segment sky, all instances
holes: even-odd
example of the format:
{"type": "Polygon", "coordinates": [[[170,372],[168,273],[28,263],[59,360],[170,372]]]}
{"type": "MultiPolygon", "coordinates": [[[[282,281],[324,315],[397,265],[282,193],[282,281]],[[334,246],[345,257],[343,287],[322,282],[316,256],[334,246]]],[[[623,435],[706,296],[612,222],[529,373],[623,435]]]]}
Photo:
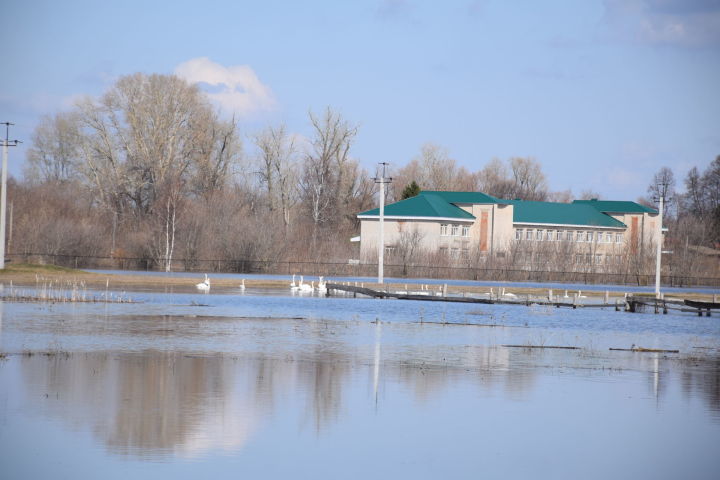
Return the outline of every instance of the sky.
{"type": "Polygon", "coordinates": [[[680,186],[688,170],[696,165],[701,171],[720,153],[720,0],[507,0],[419,1],[410,0],[320,1],[62,1],[4,0],[0,6],[0,43],[4,51],[0,80],[0,121],[15,123],[9,137],[25,143],[10,149],[10,174],[20,177],[33,130],[42,116],[69,109],[83,95],[100,96],[121,76],[137,72],[174,74],[201,85],[224,116],[235,115],[245,139],[264,126],[285,123],[289,131],[310,137],[309,113],[330,106],[360,128],[352,154],[372,175],[378,162],[388,162],[397,168],[409,162],[427,141],[445,147],[456,163],[476,172],[492,159],[528,155],[541,163],[552,191],[571,190],[576,195],[591,189],[606,199],[634,199],[645,194],[653,175],[662,167],[672,168],[680,186]]]}

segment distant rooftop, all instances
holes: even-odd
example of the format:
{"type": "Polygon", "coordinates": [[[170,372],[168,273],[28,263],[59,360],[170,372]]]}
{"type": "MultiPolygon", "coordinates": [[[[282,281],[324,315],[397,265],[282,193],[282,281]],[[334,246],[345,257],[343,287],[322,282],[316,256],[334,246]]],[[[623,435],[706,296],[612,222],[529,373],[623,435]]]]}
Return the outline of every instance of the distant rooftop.
{"type": "MultiPolygon", "coordinates": [[[[513,223],[524,224],[582,226],[591,227],[624,228],[626,225],[610,216],[609,213],[657,213],[656,210],[631,201],[577,200],[571,203],[566,203],[499,199],[481,192],[422,191],[417,196],[387,205],[384,212],[387,217],[418,219],[441,219],[463,221],[471,221],[476,217],[456,205],[469,204],[494,204],[513,205],[513,223]]],[[[358,214],[358,218],[371,218],[379,216],[379,209],[375,208],[358,214]]]]}
{"type": "Polygon", "coordinates": [[[601,212],[606,213],[658,213],[657,209],[650,208],[632,201],[616,201],[592,199],[590,200],[574,200],[573,204],[586,204],[591,206],[601,212]]]}
{"type": "Polygon", "coordinates": [[[552,225],[564,225],[617,228],[625,228],[625,224],[588,205],[580,203],[564,203],[517,200],[507,201],[514,206],[513,213],[513,223],[541,224],[552,225]]]}
{"type": "MultiPolygon", "coordinates": [[[[390,217],[411,217],[466,220],[475,220],[474,216],[462,209],[448,202],[439,195],[429,194],[423,194],[390,204],[384,207],[384,215],[390,217]]],[[[379,208],[375,208],[358,214],[359,218],[379,216],[379,208]]]]}

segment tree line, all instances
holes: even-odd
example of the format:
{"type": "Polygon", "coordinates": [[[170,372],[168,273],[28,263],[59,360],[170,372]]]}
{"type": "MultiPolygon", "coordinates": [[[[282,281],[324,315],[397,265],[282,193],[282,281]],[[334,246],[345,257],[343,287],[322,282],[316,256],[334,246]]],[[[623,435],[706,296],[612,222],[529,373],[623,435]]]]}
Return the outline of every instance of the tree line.
{"type": "MultiPolygon", "coordinates": [[[[71,110],[43,116],[33,133],[22,180],[10,180],[11,224],[8,252],[22,254],[36,253],[148,258],[155,268],[173,269],[173,260],[181,258],[191,263],[205,259],[234,260],[243,258],[303,261],[344,261],[357,256],[356,247],[348,240],[358,232],[357,213],[376,206],[376,189],[371,172],[366,171],[352,154],[360,127],[332,108],[308,112],[309,137],[291,134],[284,124],[271,125],[257,132],[240,132],[235,118],[223,118],[198,87],[172,75],[137,74],[122,77],[99,98],[83,97],[71,110]]],[[[551,192],[539,162],[532,158],[493,159],[477,172],[458,165],[443,147],[428,143],[406,164],[392,169],[393,183],[386,193],[388,203],[425,190],[481,191],[498,197],[534,200],[572,201],[572,192],[551,192]]],[[[685,194],[669,193],[671,220],[685,233],[687,245],[711,247],[719,240],[720,156],[703,173],[693,168],[685,182],[685,194]]],[[[579,198],[599,198],[595,192],[585,191],[579,198]]]]}

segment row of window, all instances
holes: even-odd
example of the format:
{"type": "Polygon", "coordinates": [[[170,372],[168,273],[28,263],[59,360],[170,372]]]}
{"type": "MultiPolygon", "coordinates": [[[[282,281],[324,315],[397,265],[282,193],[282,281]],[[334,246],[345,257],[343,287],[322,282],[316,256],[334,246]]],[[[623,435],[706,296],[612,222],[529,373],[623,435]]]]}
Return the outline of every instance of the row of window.
{"type": "MultiPolygon", "coordinates": [[[[568,262],[573,263],[573,259],[576,265],[614,265],[612,264],[618,265],[622,263],[622,255],[582,254],[575,254],[567,257],[568,262]]],[[[527,254],[521,255],[520,260],[527,264],[533,263],[533,259],[537,263],[542,263],[552,261],[554,257],[549,257],[539,252],[533,254],[528,252],[527,254]]],[[[559,259],[555,258],[556,262],[559,259]]]]}
{"type": "Polygon", "coordinates": [[[519,241],[521,240],[534,241],[558,241],[579,242],[616,243],[623,243],[623,233],[586,231],[530,229],[515,229],[515,239],[519,241]]]}
{"type": "Polygon", "coordinates": [[[469,237],[470,225],[446,224],[440,224],[440,236],[458,236],[469,237]]]}

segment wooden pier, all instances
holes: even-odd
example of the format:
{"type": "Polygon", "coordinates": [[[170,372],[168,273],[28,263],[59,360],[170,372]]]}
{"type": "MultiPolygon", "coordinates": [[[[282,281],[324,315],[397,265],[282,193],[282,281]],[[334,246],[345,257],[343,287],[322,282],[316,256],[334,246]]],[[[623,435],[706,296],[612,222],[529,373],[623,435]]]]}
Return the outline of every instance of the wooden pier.
{"type": "Polygon", "coordinates": [[[421,292],[394,292],[387,289],[383,291],[360,286],[331,283],[327,283],[327,295],[331,296],[335,292],[342,292],[349,293],[355,296],[359,294],[374,298],[390,298],[402,300],[437,301],[459,303],[492,304],[519,305],[529,306],[533,305],[574,308],[597,308],[610,307],[619,310],[622,306],[619,301],[610,304],[606,295],[605,303],[582,303],[577,296],[570,301],[550,300],[549,298],[532,296],[528,294],[522,295],[513,295],[514,299],[506,299],[501,296],[485,298],[465,295],[460,296],[447,294],[447,284],[440,290],[428,290],[421,292]]]}
{"type": "Polygon", "coordinates": [[[527,294],[508,294],[502,295],[499,287],[497,295],[491,294],[484,297],[465,295],[448,295],[446,284],[437,290],[411,291],[391,291],[387,285],[384,291],[363,286],[334,283],[327,283],[327,295],[330,296],[337,292],[343,292],[354,296],[362,295],[374,298],[425,301],[436,301],[460,303],[514,305],[531,305],[546,306],[558,308],[613,308],[617,311],[640,312],[650,307],[657,313],[667,314],[669,310],[694,313],[700,316],[704,314],[710,318],[713,310],[720,310],[720,303],[714,302],[704,302],[682,299],[669,299],[638,295],[629,295],[625,294],[623,298],[616,298],[614,302],[610,302],[609,291],[605,291],[604,298],[599,302],[582,303],[584,297],[580,297],[576,294],[564,302],[559,295],[553,295],[550,288],[547,296],[540,297],[527,294]],[[512,295],[512,299],[503,297],[512,295]]]}

